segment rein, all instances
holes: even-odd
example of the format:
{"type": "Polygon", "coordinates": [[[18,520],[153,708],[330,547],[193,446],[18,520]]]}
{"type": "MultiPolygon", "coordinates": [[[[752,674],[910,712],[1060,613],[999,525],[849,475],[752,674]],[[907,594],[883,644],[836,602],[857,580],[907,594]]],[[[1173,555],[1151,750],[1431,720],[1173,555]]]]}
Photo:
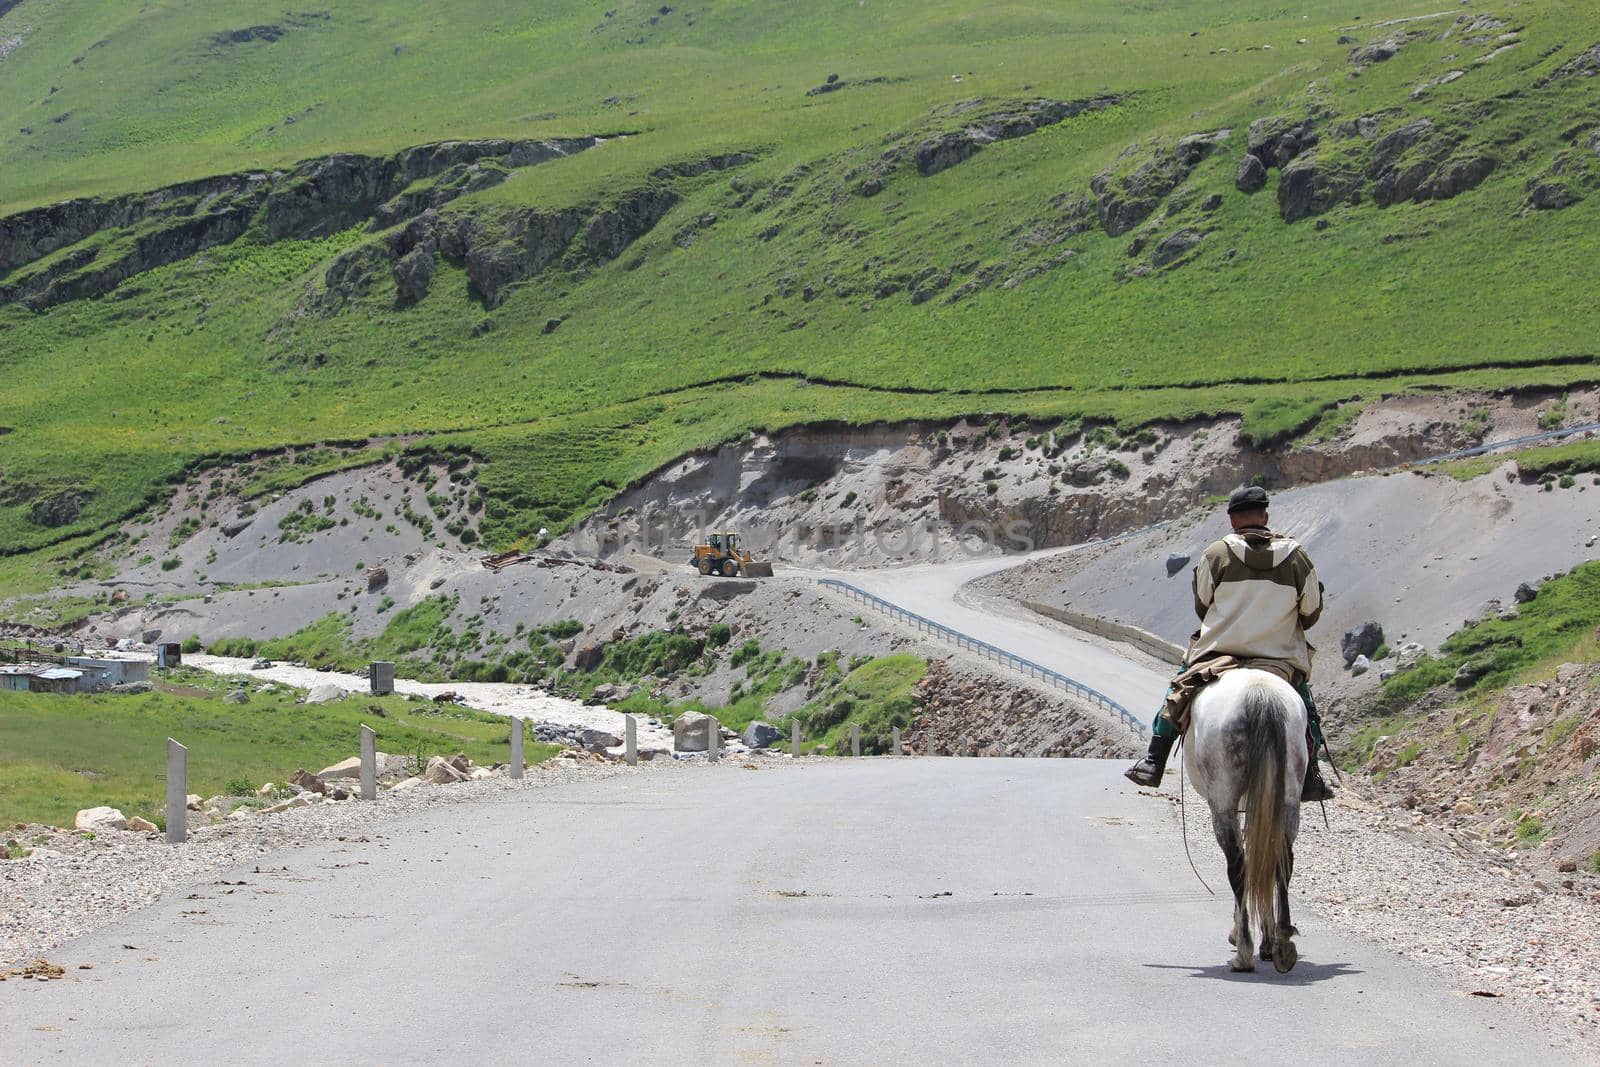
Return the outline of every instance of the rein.
{"type": "Polygon", "coordinates": [[[1182,735],[1179,740],[1176,753],[1179,760],[1179,794],[1180,816],[1183,842],[1187,859],[1195,876],[1213,898],[1215,893],[1200,874],[1190,852],[1187,836],[1184,773],[1182,758],[1182,750],[1186,735],[1182,735]]]}

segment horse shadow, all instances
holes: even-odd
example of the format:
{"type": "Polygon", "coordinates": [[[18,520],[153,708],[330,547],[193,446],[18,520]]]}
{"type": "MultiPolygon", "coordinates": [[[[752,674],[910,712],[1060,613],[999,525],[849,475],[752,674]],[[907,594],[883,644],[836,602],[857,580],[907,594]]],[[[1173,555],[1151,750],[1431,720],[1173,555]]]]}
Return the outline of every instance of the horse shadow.
{"type": "Polygon", "coordinates": [[[1209,966],[1174,964],[1146,963],[1144,967],[1152,969],[1188,971],[1187,977],[1237,982],[1268,981],[1283,985],[1300,986],[1310,985],[1339,978],[1360,975],[1366,973],[1343,962],[1316,964],[1302,960],[1290,973],[1280,975],[1274,972],[1271,962],[1261,961],[1254,972],[1234,972],[1227,962],[1209,966]]]}

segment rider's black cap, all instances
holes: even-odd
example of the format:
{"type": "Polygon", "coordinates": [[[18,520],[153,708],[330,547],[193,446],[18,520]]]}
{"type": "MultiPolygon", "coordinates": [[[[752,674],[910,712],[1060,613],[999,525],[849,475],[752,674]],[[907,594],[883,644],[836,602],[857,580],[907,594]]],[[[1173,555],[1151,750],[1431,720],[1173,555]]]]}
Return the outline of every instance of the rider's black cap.
{"type": "Polygon", "coordinates": [[[1264,489],[1259,486],[1252,485],[1239,488],[1231,493],[1228,502],[1227,513],[1231,515],[1236,512],[1246,510],[1266,509],[1268,505],[1268,496],[1264,489]]]}

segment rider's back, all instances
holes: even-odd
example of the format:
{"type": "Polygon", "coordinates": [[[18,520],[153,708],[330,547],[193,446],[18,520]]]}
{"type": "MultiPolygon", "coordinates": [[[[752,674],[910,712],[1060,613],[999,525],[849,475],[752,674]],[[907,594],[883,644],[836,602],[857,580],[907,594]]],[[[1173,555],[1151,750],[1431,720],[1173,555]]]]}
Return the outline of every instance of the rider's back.
{"type": "Polygon", "coordinates": [[[1308,555],[1294,539],[1274,533],[1263,526],[1240,529],[1209,545],[1194,571],[1195,608],[1202,626],[1190,657],[1191,664],[1214,654],[1227,654],[1240,658],[1282,660],[1309,674],[1310,650],[1304,631],[1315,623],[1321,612],[1321,588],[1308,555]]]}

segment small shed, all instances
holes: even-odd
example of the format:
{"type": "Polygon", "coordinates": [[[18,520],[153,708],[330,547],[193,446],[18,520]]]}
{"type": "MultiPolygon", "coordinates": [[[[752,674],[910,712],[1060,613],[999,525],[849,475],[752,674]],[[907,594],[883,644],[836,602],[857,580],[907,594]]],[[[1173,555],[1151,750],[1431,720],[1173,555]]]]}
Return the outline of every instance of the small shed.
{"type": "Polygon", "coordinates": [[[25,664],[21,665],[0,667],[0,690],[58,693],[70,693],[78,689],[84,677],[84,672],[75,669],[39,664],[25,664]]]}
{"type": "Polygon", "coordinates": [[[84,678],[80,680],[80,688],[87,689],[148,680],[150,661],[141,657],[99,657],[77,656],[66,659],[69,666],[83,672],[84,678]]]}

